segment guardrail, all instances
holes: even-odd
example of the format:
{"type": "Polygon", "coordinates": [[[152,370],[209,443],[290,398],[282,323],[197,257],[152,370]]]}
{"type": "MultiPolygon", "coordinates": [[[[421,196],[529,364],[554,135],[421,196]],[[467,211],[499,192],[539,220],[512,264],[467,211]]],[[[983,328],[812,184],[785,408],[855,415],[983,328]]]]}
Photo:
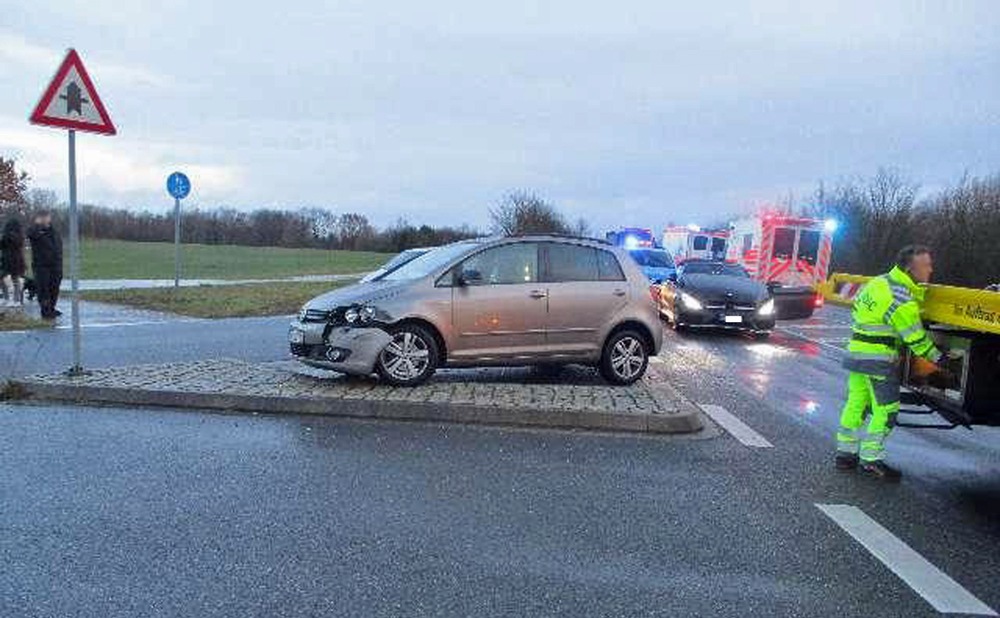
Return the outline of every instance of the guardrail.
{"type": "MultiPolygon", "coordinates": [[[[932,284],[928,285],[923,314],[924,320],[973,331],[996,334],[1000,334],[1000,293],[993,291],[932,284]]],[[[834,273],[829,280],[818,285],[816,290],[823,295],[826,302],[842,306],[851,306],[856,294],[872,277],[840,273],[834,273]]]]}

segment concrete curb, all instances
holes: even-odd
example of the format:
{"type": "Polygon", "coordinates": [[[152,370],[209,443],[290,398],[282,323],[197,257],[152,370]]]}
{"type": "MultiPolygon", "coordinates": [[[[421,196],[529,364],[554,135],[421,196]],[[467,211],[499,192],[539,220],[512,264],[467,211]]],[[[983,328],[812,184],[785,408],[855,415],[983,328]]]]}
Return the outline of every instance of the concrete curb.
{"type": "Polygon", "coordinates": [[[704,428],[701,411],[672,389],[665,389],[679,403],[681,410],[664,414],[622,414],[603,412],[488,407],[463,404],[440,404],[415,402],[222,394],[80,385],[52,384],[23,379],[11,383],[30,399],[77,403],[205,409],[233,412],[310,415],[475,424],[562,428],[575,428],[646,433],[694,433],[704,428]]]}

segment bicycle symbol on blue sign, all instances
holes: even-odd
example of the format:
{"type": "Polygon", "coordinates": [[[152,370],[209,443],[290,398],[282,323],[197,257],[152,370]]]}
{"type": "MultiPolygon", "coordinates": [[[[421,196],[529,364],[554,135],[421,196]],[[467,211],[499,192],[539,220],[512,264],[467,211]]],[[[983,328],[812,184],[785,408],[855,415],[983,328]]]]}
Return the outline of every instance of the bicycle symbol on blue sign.
{"type": "Polygon", "coordinates": [[[184,199],[190,193],[191,185],[190,181],[186,175],[180,172],[174,172],[168,177],[166,186],[169,194],[176,199],[184,199]]]}

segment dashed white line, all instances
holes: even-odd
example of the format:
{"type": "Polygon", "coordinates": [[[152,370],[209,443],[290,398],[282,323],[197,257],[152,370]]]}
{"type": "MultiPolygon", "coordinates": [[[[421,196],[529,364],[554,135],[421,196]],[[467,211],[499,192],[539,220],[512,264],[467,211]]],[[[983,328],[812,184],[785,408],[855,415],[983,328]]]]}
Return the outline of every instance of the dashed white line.
{"type": "Polygon", "coordinates": [[[939,612],[992,616],[998,616],[996,612],[857,507],[848,505],[826,504],[815,504],[818,508],[929,603],[939,612]]]}
{"type": "Polygon", "coordinates": [[[714,421],[744,445],[757,448],[774,448],[769,441],[723,407],[711,404],[698,404],[701,409],[714,421]]]}

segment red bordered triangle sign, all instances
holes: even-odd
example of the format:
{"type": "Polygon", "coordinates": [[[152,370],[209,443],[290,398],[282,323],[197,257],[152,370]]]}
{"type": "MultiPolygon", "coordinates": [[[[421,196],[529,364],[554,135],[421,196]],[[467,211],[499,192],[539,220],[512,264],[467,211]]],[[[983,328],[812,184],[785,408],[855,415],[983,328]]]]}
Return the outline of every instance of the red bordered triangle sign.
{"type": "Polygon", "coordinates": [[[70,49],[44,94],[30,117],[30,122],[34,124],[85,131],[115,136],[116,130],[76,50],[70,49]]]}

